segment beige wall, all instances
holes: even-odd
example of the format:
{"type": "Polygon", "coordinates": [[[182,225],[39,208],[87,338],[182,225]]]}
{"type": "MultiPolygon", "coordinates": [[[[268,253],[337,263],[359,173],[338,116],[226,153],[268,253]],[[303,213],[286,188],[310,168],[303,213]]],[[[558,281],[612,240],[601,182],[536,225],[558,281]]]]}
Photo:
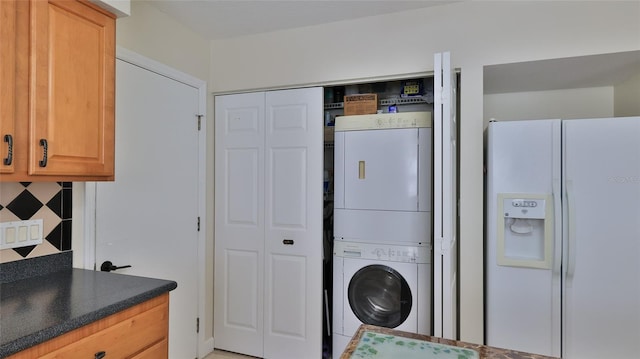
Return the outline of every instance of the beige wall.
{"type": "Polygon", "coordinates": [[[143,1],[131,1],[131,16],[118,19],[116,25],[116,41],[117,45],[157,61],[205,81],[209,79],[209,42],[200,37],[185,26],[175,21],[159,10],[143,1]]]}
{"type": "Polygon", "coordinates": [[[640,72],[638,74],[628,79],[624,82],[614,87],[614,92],[615,100],[614,105],[616,117],[631,116],[640,116],[640,72]]]}
{"type": "Polygon", "coordinates": [[[506,63],[636,50],[640,50],[640,2],[590,1],[472,1],[376,17],[212,42],[210,83],[213,92],[224,93],[256,89],[290,87],[376,78],[401,74],[422,73],[433,71],[433,52],[451,51],[454,66],[461,69],[460,172],[460,339],[478,343],[483,341],[483,127],[483,66],[506,63]]]}
{"type": "Polygon", "coordinates": [[[614,87],[607,87],[583,88],[577,89],[510,93],[485,95],[483,108],[485,127],[490,119],[499,120],[549,119],[554,118],[567,119],[609,117],[614,116],[614,87]]]}

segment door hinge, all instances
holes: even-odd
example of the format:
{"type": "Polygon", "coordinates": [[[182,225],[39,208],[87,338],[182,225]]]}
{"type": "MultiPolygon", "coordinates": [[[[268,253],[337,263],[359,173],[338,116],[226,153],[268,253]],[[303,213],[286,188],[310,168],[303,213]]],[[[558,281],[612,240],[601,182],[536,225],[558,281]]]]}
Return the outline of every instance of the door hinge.
{"type": "Polygon", "coordinates": [[[198,217],[197,220],[197,230],[199,233],[200,229],[200,217],[198,217]]]}
{"type": "Polygon", "coordinates": [[[199,333],[200,327],[200,321],[199,317],[197,318],[196,319],[196,333],[199,333]]]}
{"type": "Polygon", "coordinates": [[[199,132],[201,129],[201,122],[203,115],[196,115],[197,119],[197,126],[199,132]]]}

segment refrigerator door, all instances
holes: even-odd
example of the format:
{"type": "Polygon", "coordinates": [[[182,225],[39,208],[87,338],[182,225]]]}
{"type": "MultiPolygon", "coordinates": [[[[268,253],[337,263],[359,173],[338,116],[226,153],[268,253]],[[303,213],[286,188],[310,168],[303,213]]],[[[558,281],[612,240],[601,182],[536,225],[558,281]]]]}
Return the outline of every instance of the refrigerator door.
{"type": "Polygon", "coordinates": [[[552,356],[560,356],[561,321],[560,308],[560,253],[561,249],[560,184],[561,164],[560,147],[560,120],[536,120],[528,121],[491,122],[488,127],[486,212],[487,216],[486,228],[485,269],[486,273],[485,294],[486,344],[493,346],[552,356]],[[514,211],[528,208],[531,203],[530,213],[544,204],[545,210],[532,216],[518,215],[514,218],[514,211]],[[545,243],[551,243],[550,254],[545,251],[545,243]],[[533,265],[536,261],[542,265],[533,265]]]}
{"type": "Polygon", "coordinates": [[[630,118],[575,120],[563,121],[565,199],[568,205],[564,213],[567,225],[565,247],[566,272],[565,276],[564,309],[565,313],[563,357],[571,359],[608,358],[637,358],[640,351],[640,133],[640,117],[630,118]]]}

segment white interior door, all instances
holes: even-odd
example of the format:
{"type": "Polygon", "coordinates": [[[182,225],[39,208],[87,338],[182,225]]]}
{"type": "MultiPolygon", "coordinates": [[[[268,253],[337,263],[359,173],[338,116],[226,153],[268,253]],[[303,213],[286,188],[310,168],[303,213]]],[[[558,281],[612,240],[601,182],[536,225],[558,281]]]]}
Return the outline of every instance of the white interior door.
{"type": "Polygon", "coordinates": [[[215,347],[265,358],[289,358],[320,357],[322,350],[322,195],[323,147],[322,88],[303,89],[220,96],[216,96],[216,163],[215,188],[216,198],[214,320],[215,347]]]}
{"type": "Polygon", "coordinates": [[[170,295],[169,358],[197,358],[196,320],[198,313],[198,238],[199,138],[197,120],[199,105],[198,89],[119,59],[116,64],[116,177],[114,182],[98,183],[96,187],[96,215],[95,226],[96,246],[95,261],[98,269],[104,261],[111,261],[115,266],[131,265],[131,268],[119,269],[117,273],[152,277],[177,281],[178,286],[170,295]]]}
{"type": "Polygon", "coordinates": [[[447,52],[435,54],[434,62],[435,67],[434,90],[434,239],[434,336],[457,340],[457,235],[456,231],[457,221],[457,177],[456,173],[457,163],[457,140],[455,82],[455,74],[451,68],[450,54],[447,52]]]}

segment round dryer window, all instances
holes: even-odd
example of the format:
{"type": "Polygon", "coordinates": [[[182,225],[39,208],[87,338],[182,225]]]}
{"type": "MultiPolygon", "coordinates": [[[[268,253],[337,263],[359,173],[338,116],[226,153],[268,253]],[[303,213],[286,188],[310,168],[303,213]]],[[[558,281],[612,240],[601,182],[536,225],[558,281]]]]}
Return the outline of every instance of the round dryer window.
{"type": "Polygon", "coordinates": [[[397,271],[390,267],[382,265],[370,265],[360,269],[353,275],[348,287],[348,298],[351,309],[356,316],[362,323],[392,328],[399,326],[406,320],[410,313],[412,305],[412,295],[408,283],[397,271]]]}

